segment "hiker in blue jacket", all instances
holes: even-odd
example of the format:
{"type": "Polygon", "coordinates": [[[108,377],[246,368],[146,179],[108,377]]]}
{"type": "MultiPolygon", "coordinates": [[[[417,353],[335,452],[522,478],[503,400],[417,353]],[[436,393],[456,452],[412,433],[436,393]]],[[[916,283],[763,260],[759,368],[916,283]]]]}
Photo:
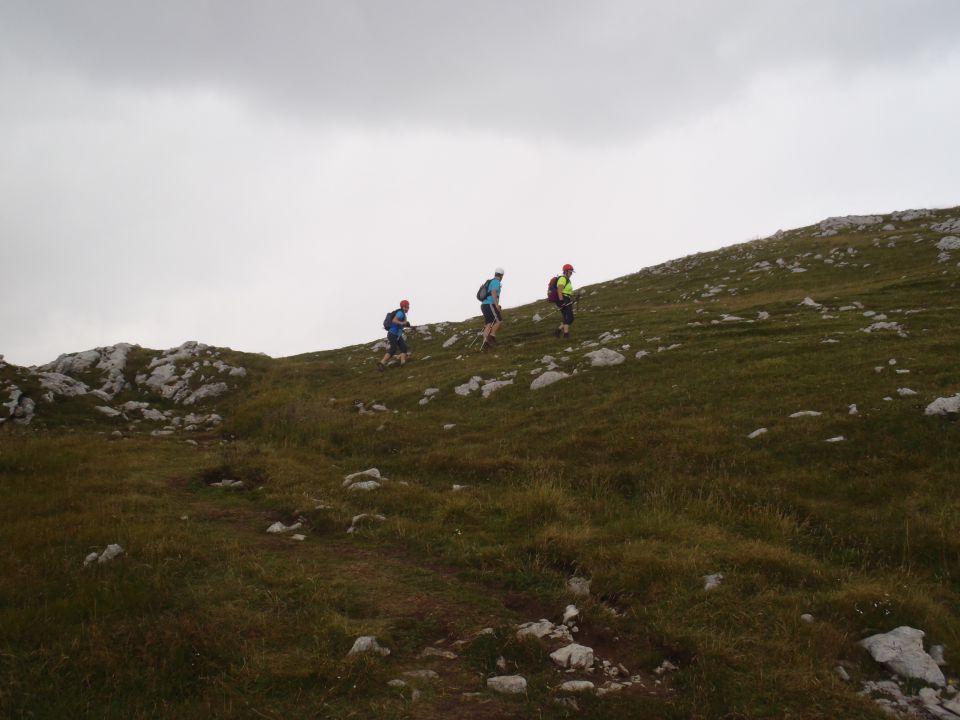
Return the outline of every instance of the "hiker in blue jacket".
{"type": "Polygon", "coordinates": [[[404,328],[411,326],[406,316],[410,306],[409,300],[403,299],[400,303],[399,309],[395,311],[389,328],[387,332],[387,338],[389,345],[387,352],[378,364],[378,370],[383,371],[392,357],[397,356],[401,367],[405,365],[409,352],[403,333],[404,328]]]}
{"type": "Polygon", "coordinates": [[[501,267],[495,268],[494,277],[487,284],[487,295],[481,303],[481,309],[486,323],[483,332],[483,341],[480,348],[481,352],[495,345],[497,341],[496,334],[502,323],[502,314],[500,301],[501,295],[501,283],[505,270],[501,267]]]}

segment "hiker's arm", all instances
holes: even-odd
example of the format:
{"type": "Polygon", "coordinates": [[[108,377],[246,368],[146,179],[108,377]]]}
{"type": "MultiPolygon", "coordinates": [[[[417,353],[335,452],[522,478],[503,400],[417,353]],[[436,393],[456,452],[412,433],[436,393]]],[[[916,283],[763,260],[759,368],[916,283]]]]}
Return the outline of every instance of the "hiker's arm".
{"type": "Polygon", "coordinates": [[[499,297],[499,290],[492,290],[491,294],[493,298],[493,303],[499,310],[500,308],[499,297]]]}

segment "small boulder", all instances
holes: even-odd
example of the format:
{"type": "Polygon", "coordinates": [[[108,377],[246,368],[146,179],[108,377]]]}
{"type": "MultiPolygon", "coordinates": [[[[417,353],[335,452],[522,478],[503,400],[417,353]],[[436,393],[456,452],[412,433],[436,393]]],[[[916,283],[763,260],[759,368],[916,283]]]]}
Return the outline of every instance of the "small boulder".
{"type": "Polygon", "coordinates": [[[522,694],[526,693],[527,687],[527,682],[524,677],[517,675],[512,675],[508,676],[496,676],[487,679],[486,684],[489,689],[505,694],[522,694]]]}
{"type": "Polygon", "coordinates": [[[585,354],[585,357],[591,360],[591,366],[596,367],[603,367],[619,365],[624,362],[626,358],[621,354],[613,350],[606,348],[602,348],[585,354]]]}
{"type": "Polygon", "coordinates": [[[919,679],[931,685],[941,687],[945,685],[945,677],[934,659],[924,651],[922,642],[925,632],[908,626],[901,626],[887,633],[874,635],[863,640],[859,644],[867,650],[876,661],[881,663],[893,672],[903,677],[919,679]]]}
{"type": "Polygon", "coordinates": [[[560,668],[586,669],[591,667],[594,662],[594,654],[592,648],[587,647],[576,643],[572,643],[551,653],[550,657],[560,668]]]}
{"type": "Polygon", "coordinates": [[[558,689],[563,692],[574,693],[592,692],[596,689],[594,683],[586,680],[575,680],[562,683],[558,689]]]}
{"type": "Polygon", "coordinates": [[[375,636],[360,636],[355,641],[351,649],[348,653],[348,656],[367,653],[377,654],[383,656],[389,655],[391,651],[379,644],[375,636]]]}

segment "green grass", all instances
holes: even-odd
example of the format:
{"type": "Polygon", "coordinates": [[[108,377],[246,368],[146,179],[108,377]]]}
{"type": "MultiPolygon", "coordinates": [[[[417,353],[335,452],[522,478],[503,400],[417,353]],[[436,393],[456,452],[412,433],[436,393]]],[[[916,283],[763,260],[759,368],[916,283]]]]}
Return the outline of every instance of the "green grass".
{"type": "MultiPolygon", "coordinates": [[[[96,416],[87,398],[42,405],[32,426],[0,432],[0,717],[72,717],[563,718],[880,718],[882,712],[832,671],[843,660],[857,680],[883,673],[855,644],[862,636],[906,624],[925,630],[929,642],[960,648],[960,517],[958,423],[922,415],[927,402],[956,392],[957,265],[937,262],[933,236],[917,221],[892,232],[869,230],[811,239],[809,230],[683,259],[585,289],[570,342],[553,339],[545,302],[507,311],[499,350],[483,355],[441,346],[451,333],[477,328],[476,319],[411,337],[416,359],[403,369],[374,370],[380,352],[361,346],[276,360],[230,351],[223,358],[250,371],[237,390],[208,404],[226,418],[220,431],[198,434],[199,448],[134,429],[125,440],[108,440],[107,431],[127,425],[96,416]],[[564,584],[573,573],[592,578],[592,597],[580,600],[584,642],[644,677],[652,689],[579,700],[579,714],[552,703],[553,687],[568,678],[552,669],[543,646],[514,639],[515,624],[547,616],[557,622],[570,598],[564,584]],[[613,368],[589,368],[581,344],[615,328],[628,361],[613,368]],[[530,681],[527,697],[507,700],[483,689],[499,658],[530,681]],[[340,486],[344,474],[376,466],[390,479],[377,493],[349,493],[340,486]],[[490,379],[515,371],[514,383],[485,399],[452,391],[475,374],[490,379]],[[534,393],[527,388],[545,353],[577,375],[534,393]],[[346,657],[355,636],[374,634],[393,652],[384,659],[346,657]],[[864,333],[865,310],[886,313],[909,333],[864,333]],[[395,689],[385,683],[406,669],[435,668],[442,678],[395,689]],[[108,565],[83,568],[85,554],[117,541],[126,553],[108,565]],[[305,542],[265,534],[269,523],[304,520],[305,542]],[[799,259],[808,272],[747,272],[756,262],[799,259]],[[438,643],[459,653],[456,661],[420,660],[421,649],[438,643]],[[386,516],[346,535],[352,516],[365,512],[386,516]],[[666,658],[681,668],[657,685],[652,670],[666,658]],[[241,492],[209,487],[222,476],[245,480],[241,492]],[[724,313],[754,319],[761,310],[772,315],[763,322],[716,322],[724,313]],[[832,320],[799,303],[807,295],[831,308],[832,320]],[[701,576],[722,571],[723,585],[707,594],[701,576]],[[360,415],[357,402],[385,404],[392,412],[360,415]],[[426,407],[418,404],[428,386],[442,390],[426,407]],[[820,410],[821,417],[790,419],[799,410],[820,410]],[[770,431],[754,441],[745,436],[759,426],[770,431]],[[858,301],[864,310],[837,310],[858,301]]],[[[9,365],[0,376],[36,390],[9,365]]],[[[147,351],[136,350],[130,364],[146,364],[147,351]]]]}

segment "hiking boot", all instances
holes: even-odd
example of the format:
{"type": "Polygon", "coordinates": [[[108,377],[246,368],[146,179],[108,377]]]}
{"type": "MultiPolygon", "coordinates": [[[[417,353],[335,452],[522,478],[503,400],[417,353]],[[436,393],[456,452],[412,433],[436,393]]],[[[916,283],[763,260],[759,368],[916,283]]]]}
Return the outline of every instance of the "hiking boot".
{"type": "Polygon", "coordinates": [[[487,343],[492,345],[497,343],[497,339],[496,336],[491,334],[487,339],[487,343]]]}
{"type": "Polygon", "coordinates": [[[384,371],[386,366],[385,366],[383,362],[378,362],[377,364],[377,368],[380,372],[384,371]]]}
{"type": "Polygon", "coordinates": [[[559,328],[555,328],[554,331],[554,335],[556,338],[560,338],[561,336],[561,329],[559,328]]]}

